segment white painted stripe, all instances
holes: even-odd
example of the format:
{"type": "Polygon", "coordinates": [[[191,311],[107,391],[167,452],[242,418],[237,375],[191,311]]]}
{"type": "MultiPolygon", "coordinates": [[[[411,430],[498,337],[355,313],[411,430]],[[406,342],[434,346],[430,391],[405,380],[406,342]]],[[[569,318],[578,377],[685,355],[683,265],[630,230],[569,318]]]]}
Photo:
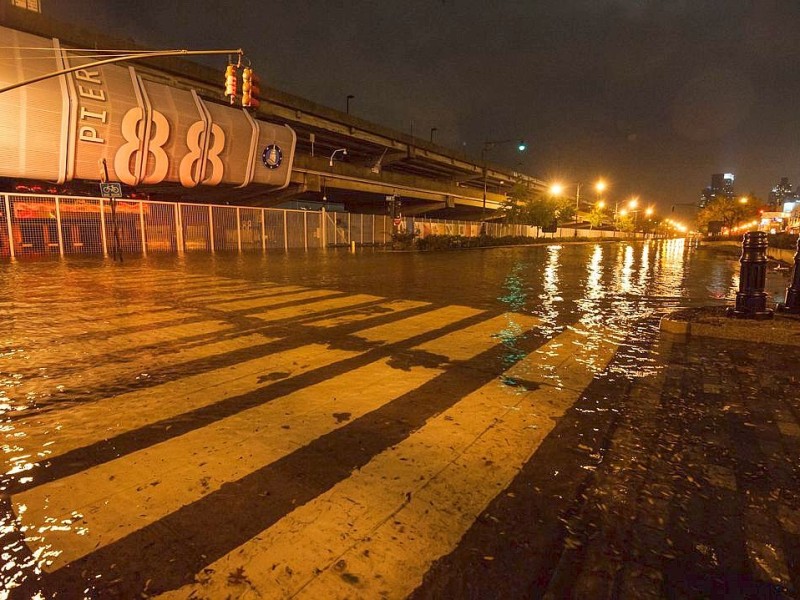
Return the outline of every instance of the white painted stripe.
{"type": "MultiPolygon", "coordinates": [[[[62,344],[55,340],[49,345],[20,353],[20,359],[25,361],[27,368],[34,366],[40,370],[51,365],[64,365],[76,360],[83,360],[94,357],[101,357],[112,352],[134,352],[141,347],[168,342],[175,342],[185,338],[233,330],[230,324],[220,321],[199,321],[192,323],[163,327],[121,335],[112,335],[103,339],[85,340],[62,344]]],[[[12,369],[15,364],[12,363],[7,366],[12,369]]]]}
{"type": "MultiPolygon", "coordinates": [[[[418,335],[452,321],[481,313],[479,309],[454,305],[436,309],[418,316],[408,318],[402,321],[403,332],[409,335],[418,335]],[[435,321],[431,321],[431,315],[439,319],[439,324],[435,321]]],[[[398,330],[398,323],[388,323],[357,332],[354,336],[373,343],[387,343],[396,337],[398,330]]]]}
{"type": "Polygon", "coordinates": [[[266,322],[273,322],[288,319],[295,319],[305,317],[312,317],[314,314],[326,311],[345,308],[359,304],[379,301],[381,298],[369,295],[361,294],[348,295],[349,296],[332,299],[306,303],[278,308],[265,312],[253,313],[248,316],[254,317],[266,322]]]}
{"type": "Polygon", "coordinates": [[[205,359],[267,343],[274,340],[259,334],[251,334],[237,336],[217,342],[209,343],[199,343],[184,347],[179,347],[166,352],[153,353],[146,351],[132,352],[121,360],[106,360],[94,367],[53,378],[48,377],[46,370],[40,378],[22,379],[7,388],[7,394],[12,403],[15,399],[19,406],[27,408],[27,400],[37,400],[43,397],[48,405],[63,403],[58,410],[73,409],[69,406],[72,393],[91,389],[92,387],[113,385],[125,388],[136,383],[140,379],[148,379],[153,373],[166,368],[173,369],[187,362],[205,359]]]}
{"type": "Polygon", "coordinates": [[[404,300],[387,300],[378,305],[374,306],[353,308],[353,312],[344,312],[331,316],[327,315],[321,318],[311,318],[303,321],[303,327],[326,328],[333,327],[355,323],[366,320],[383,317],[390,314],[422,307],[429,306],[428,303],[416,301],[404,300]]]}
{"type": "MultiPolygon", "coordinates": [[[[289,302],[302,302],[310,299],[321,298],[339,294],[341,293],[334,290],[317,289],[319,290],[287,290],[285,293],[279,294],[272,293],[259,297],[241,300],[231,300],[224,302],[210,304],[206,305],[208,308],[220,310],[240,311],[250,309],[254,310],[272,306],[289,302]]],[[[371,297],[375,300],[381,300],[377,297],[371,297]]]]}

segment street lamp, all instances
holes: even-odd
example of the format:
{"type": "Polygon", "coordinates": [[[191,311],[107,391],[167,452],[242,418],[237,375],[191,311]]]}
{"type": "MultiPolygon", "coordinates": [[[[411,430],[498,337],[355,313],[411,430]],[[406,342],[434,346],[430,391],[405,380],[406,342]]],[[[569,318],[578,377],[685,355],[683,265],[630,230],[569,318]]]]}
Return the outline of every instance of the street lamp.
{"type": "Polygon", "coordinates": [[[329,166],[331,167],[333,166],[334,158],[337,154],[341,152],[343,156],[347,156],[347,149],[345,148],[341,148],[333,151],[329,159],[329,166]]]}
{"type": "Polygon", "coordinates": [[[481,151],[481,162],[483,166],[483,199],[482,220],[485,220],[487,193],[487,174],[486,153],[498,145],[517,142],[517,151],[522,152],[527,149],[527,143],[523,140],[502,140],[498,141],[485,141],[481,151]]]}
{"type": "MultiPolygon", "coordinates": [[[[580,193],[583,183],[581,182],[575,182],[576,189],[576,193],[575,197],[576,201],[575,208],[575,225],[578,226],[578,214],[580,206],[580,193]]],[[[550,185],[550,194],[557,197],[562,195],[564,191],[564,187],[561,183],[557,182],[550,185]]],[[[604,180],[600,179],[595,184],[594,188],[598,196],[608,187],[604,180]]]]}
{"type": "Polygon", "coordinates": [[[640,212],[644,212],[647,217],[651,217],[655,210],[651,207],[647,207],[646,209],[638,208],[638,197],[629,200],[626,208],[619,210],[619,214],[624,217],[630,212],[633,216],[633,226],[634,240],[636,237],[638,214],[640,212]]]}

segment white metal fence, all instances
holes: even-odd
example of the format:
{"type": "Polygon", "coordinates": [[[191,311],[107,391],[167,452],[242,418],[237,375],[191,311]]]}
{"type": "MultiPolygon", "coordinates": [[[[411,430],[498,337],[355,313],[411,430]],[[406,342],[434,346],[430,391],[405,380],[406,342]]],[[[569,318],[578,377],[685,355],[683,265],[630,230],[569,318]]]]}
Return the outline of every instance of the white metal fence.
{"type": "MultiPolygon", "coordinates": [[[[291,210],[130,200],[119,200],[113,203],[109,199],[25,194],[0,194],[0,257],[35,255],[112,254],[117,251],[127,254],[143,254],[161,252],[181,253],[196,251],[259,252],[297,248],[321,248],[343,245],[384,245],[391,242],[394,223],[389,216],[319,211],[291,210]]],[[[578,237],[596,238],[622,236],[616,232],[576,229],[560,229],[556,234],[543,234],[535,227],[523,225],[406,218],[399,220],[398,231],[425,237],[432,235],[448,235],[501,237],[508,236],[569,238],[578,237]]]]}

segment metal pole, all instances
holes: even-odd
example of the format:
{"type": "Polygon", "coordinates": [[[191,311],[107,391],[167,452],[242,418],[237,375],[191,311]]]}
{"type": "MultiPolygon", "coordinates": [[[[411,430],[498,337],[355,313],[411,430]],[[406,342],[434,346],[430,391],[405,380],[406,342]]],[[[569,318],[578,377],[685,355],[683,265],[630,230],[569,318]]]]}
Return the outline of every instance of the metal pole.
{"type": "Polygon", "coordinates": [[[55,205],[57,225],[58,242],[59,248],[59,253],[62,258],[64,255],[64,245],[62,229],[62,225],[60,211],[60,201],[58,197],[55,198],[55,205]]]}
{"type": "Polygon", "coordinates": [[[237,231],[237,238],[238,252],[241,253],[242,251],[241,224],[240,213],[240,207],[236,207],[237,231]]]}
{"type": "Polygon", "coordinates": [[[13,231],[11,219],[11,213],[9,196],[5,193],[4,198],[6,218],[9,246],[10,258],[15,258],[15,252],[13,235],[13,231]]]}
{"type": "Polygon", "coordinates": [[[262,249],[262,253],[266,253],[266,228],[265,217],[266,209],[261,209],[261,235],[262,249]]]}
{"type": "Polygon", "coordinates": [[[283,213],[283,218],[284,224],[283,222],[284,228],[283,226],[284,232],[284,248],[286,252],[288,249],[288,237],[287,214],[288,210],[284,210],[283,213]]]}
{"type": "Polygon", "coordinates": [[[99,201],[100,215],[100,222],[101,236],[103,252],[104,257],[108,257],[108,249],[106,227],[104,209],[104,198],[101,197],[99,201]]]}
{"type": "Polygon", "coordinates": [[[141,200],[139,204],[140,228],[141,232],[142,250],[143,256],[147,256],[146,239],[145,224],[143,208],[143,203],[141,200]]]}
{"type": "Polygon", "coordinates": [[[176,240],[178,255],[183,255],[184,251],[183,229],[182,224],[182,214],[181,207],[180,203],[175,203],[175,218],[176,236],[176,240]]]}
{"type": "Polygon", "coordinates": [[[321,209],[321,247],[324,248],[326,247],[326,212],[324,204],[321,209]]]}
{"type": "Polygon", "coordinates": [[[307,217],[308,213],[309,212],[305,211],[303,212],[304,218],[304,249],[308,250],[308,228],[307,217]]]}
{"type": "Polygon", "coordinates": [[[210,204],[208,207],[209,233],[210,250],[213,254],[215,251],[214,229],[213,220],[213,214],[212,207],[210,204]]]}
{"type": "Polygon", "coordinates": [[[372,245],[375,246],[375,216],[373,213],[372,218],[372,245]]]}

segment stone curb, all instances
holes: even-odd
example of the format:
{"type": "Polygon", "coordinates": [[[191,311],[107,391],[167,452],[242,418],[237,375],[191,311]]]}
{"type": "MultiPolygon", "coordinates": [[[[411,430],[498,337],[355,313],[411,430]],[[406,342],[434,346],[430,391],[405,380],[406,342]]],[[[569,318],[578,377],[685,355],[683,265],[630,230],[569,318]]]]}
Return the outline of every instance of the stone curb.
{"type": "Polygon", "coordinates": [[[761,344],[800,346],[800,316],[776,313],[773,319],[767,320],[739,319],[726,317],[724,313],[726,307],[714,306],[691,309],[684,309],[663,317],[660,322],[660,330],[665,333],[686,337],[705,337],[738,340],[761,344]]]}

